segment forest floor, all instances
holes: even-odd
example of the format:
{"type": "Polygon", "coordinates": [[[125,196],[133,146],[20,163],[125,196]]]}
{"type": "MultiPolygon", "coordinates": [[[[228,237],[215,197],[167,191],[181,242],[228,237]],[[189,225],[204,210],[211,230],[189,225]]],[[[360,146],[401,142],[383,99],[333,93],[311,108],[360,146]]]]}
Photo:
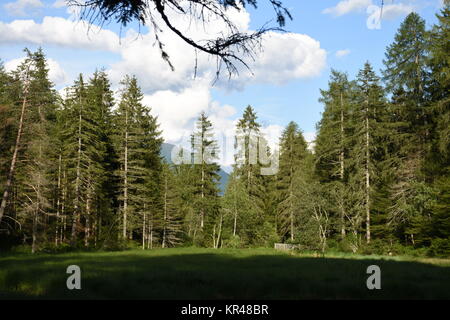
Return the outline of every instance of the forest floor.
{"type": "Polygon", "coordinates": [[[450,260],[350,255],[328,255],[321,257],[305,254],[276,251],[272,249],[224,249],[178,248],[174,249],[135,250],[116,252],[90,252],[55,254],[1,254],[0,259],[0,299],[168,299],[364,299],[450,299],[450,260]],[[81,290],[68,290],[66,286],[67,275],[66,270],[69,265],[78,265],[81,269],[81,290]],[[368,290],[366,284],[368,276],[367,267],[371,265],[378,265],[381,269],[381,290],[368,290]]]}

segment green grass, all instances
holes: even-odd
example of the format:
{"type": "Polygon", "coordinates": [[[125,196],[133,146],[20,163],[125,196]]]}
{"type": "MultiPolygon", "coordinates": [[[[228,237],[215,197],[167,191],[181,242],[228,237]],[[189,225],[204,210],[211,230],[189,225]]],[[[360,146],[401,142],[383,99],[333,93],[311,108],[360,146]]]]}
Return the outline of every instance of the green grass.
{"type": "Polygon", "coordinates": [[[426,260],[368,256],[336,255],[323,258],[306,255],[281,252],[270,249],[221,249],[180,248],[176,249],[159,249],[148,251],[99,252],[55,254],[13,254],[0,256],[0,299],[20,298],[43,299],[212,299],[416,299],[450,299],[450,260],[426,260]],[[69,291],[66,287],[66,267],[72,264],[80,266],[82,271],[82,289],[69,291]],[[366,287],[367,267],[373,264],[379,265],[382,273],[382,290],[371,290],[366,287]]]}

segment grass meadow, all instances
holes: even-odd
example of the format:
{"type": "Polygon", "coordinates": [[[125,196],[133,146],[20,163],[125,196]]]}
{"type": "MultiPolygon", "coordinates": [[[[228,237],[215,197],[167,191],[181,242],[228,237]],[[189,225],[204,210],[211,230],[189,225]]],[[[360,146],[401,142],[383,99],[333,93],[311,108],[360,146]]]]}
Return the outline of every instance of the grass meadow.
{"type": "Polygon", "coordinates": [[[450,260],[332,254],[322,257],[301,253],[276,251],[272,249],[223,249],[177,248],[175,249],[133,250],[116,252],[77,252],[57,254],[26,254],[10,253],[0,255],[0,299],[159,299],[163,300],[184,299],[280,299],[287,300],[310,299],[450,299],[450,260]],[[68,290],[66,286],[67,275],[66,270],[69,265],[78,265],[81,269],[81,290],[68,290]],[[366,272],[368,266],[374,264],[381,268],[381,290],[367,290],[366,281],[369,276],[366,272]]]}

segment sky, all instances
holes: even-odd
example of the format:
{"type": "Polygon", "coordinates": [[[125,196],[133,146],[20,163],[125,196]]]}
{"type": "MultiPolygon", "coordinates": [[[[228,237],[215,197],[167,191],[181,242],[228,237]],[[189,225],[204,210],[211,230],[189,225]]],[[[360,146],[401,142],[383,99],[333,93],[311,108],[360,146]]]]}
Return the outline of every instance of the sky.
{"type": "MultiPolygon", "coordinates": [[[[246,106],[251,105],[256,111],[264,133],[274,149],[284,127],[291,121],[298,123],[308,141],[313,142],[323,107],[319,102],[320,90],[327,87],[331,68],[347,72],[352,79],[368,60],[378,72],[382,68],[385,49],[393,40],[400,23],[411,12],[418,12],[431,27],[436,21],[435,15],[442,6],[442,0],[385,0],[382,16],[380,12],[381,0],[282,0],[294,18],[285,25],[286,32],[269,32],[263,38],[261,51],[249,63],[251,71],[239,66],[239,75],[229,79],[225,75],[215,82],[216,60],[195,51],[163,26],[159,35],[174,67],[174,72],[163,59],[155,42],[155,32],[153,28],[132,23],[124,29],[113,22],[100,27],[80,20],[77,10],[61,0],[1,0],[0,5],[0,58],[7,70],[15,69],[24,56],[23,48],[35,49],[42,47],[48,59],[49,75],[56,88],[63,94],[65,88],[71,85],[79,73],[89,76],[98,69],[103,69],[108,73],[114,90],[120,88],[120,80],[127,74],[136,76],[144,94],[144,102],[158,118],[166,142],[179,145],[187,144],[196,119],[201,111],[205,111],[213,123],[222,153],[220,163],[229,169],[233,159],[234,127],[246,106]],[[197,56],[197,73],[193,73],[197,56]]],[[[258,10],[249,7],[230,11],[229,16],[242,32],[256,30],[267,23],[276,27],[274,11],[267,0],[259,0],[258,10]]],[[[211,39],[224,29],[222,24],[213,18],[205,25],[185,18],[170,11],[169,16],[177,27],[195,40],[211,39]]]]}

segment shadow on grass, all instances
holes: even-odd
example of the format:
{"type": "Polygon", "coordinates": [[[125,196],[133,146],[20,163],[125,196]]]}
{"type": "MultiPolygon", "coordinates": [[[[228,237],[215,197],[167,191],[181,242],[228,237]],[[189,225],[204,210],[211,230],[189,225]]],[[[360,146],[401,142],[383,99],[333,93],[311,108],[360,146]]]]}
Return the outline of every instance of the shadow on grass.
{"type": "Polygon", "coordinates": [[[207,253],[171,254],[179,251],[161,250],[156,254],[150,252],[92,253],[33,256],[16,256],[0,258],[0,299],[155,299],[450,299],[450,268],[414,262],[404,262],[389,260],[318,258],[297,257],[284,254],[263,254],[238,256],[224,253],[207,253]],[[82,289],[69,291],[66,287],[66,267],[72,264],[80,266],[82,273],[82,289]],[[366,281],[369,276],[366,272],[368,265],[380,265],[382,290],[367,290],[366,281]]]}

